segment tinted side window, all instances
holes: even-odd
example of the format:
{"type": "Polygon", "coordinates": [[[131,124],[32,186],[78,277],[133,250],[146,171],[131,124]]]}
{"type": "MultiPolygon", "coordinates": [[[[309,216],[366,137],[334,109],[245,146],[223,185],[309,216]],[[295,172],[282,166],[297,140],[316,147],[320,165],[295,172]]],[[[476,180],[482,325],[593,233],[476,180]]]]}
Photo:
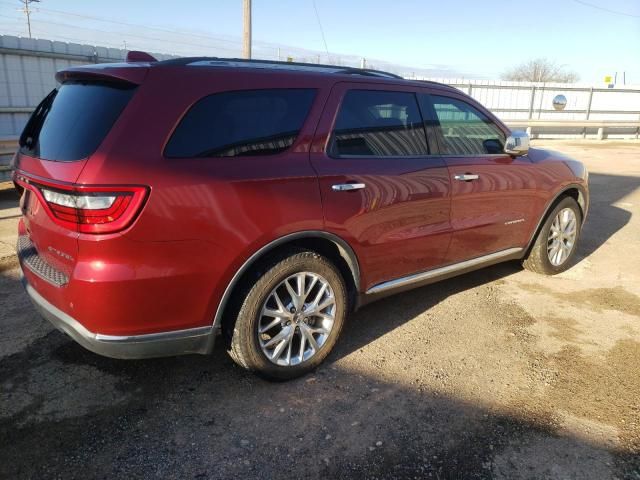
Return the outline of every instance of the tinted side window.
{"type": "Polygon", "coordinates": [[[20,138],[21,153],[47,160],[68,161],[79,160],[87,157],[95,151],[135,92],[135,86],[95,82],[66,82],[57,90],[52,91],[35,110],[27,124],[20,138]]]}
{"type": "Polygon", "coordinates": [[[265,155],[279,153],[289,148],[294,142],[309,112],[315,93],[314,89],[265,89],[228,92],[210,95],[200,100],[189,110],[175,130],[165,149],[165,156],[170,157],[230,157],[244,155],[265,155]]]}
{"type": "Polygon", "coordinates": [[[442,154],[457,155],[499,154],[503,152],[505,136],[501,129],[485,115],[464,101],[448,97],[431,95],[426,97],[432,102],[433,109],[440,125],[442,154]]]}
{"type": "Polygon", "coordinates": [[[346,94],[342,102],[333,133],[332,153],[338,155],[377,156],[408,156],[428,154],[425,133],[415,95],[413,93],[363,90],[350,90],[346,94]]]}

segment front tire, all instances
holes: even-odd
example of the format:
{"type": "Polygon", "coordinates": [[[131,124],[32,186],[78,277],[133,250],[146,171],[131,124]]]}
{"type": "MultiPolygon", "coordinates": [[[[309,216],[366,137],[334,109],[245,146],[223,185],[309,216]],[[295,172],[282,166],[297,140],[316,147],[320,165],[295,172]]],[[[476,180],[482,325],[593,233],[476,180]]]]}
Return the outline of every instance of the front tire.
{"type": "Polygon", "coordinates": [[[238,313],[231,339],[229,353],[237,364],[266,378],[276,380],[285,380],[299,377],[316,368],[326,357],[335,345],[343,325],[348,304],[345,283],[337,268],[326,258],[312,251],[299,250],[280,257],[265,267],[264,271],[255,283],[249,287],[238,313]]]}
{"type": "Polygon", "coordinates": [[[576,201],[570,197],[564,197],[550,213],[541,228],[529,253],[522,263],[525,269],[545,275],[554,275],[565,271],[572,265],[581,231],[582,219],[582,213],[576,201]]]}

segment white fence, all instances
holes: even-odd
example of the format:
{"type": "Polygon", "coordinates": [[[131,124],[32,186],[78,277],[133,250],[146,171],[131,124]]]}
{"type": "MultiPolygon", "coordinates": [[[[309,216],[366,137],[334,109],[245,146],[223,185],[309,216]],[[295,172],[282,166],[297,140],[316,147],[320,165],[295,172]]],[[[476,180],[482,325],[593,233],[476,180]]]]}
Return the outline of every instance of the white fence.
{"type": "Polygon", "coordinates": [[[434,78],[418,78],[418,80],[429,80],[449,84],[474,97],[509,125],[522,126],[536,126],[537,135],[548,137],[562,137],[598,135],[599,125],[608,125],[606,135],[613,138],[637,137],[640,123],[640,86],[607,88],[575,84],[495,81],[434,78]],[[562,94],[566,99],[566,106],[561,110],[556,110],[553,106],[553,98],[562,94]],[[577,123],[584,124],[577,127],[577,123]]]}
{"type": "MultiPolygon", "coordinates": [[[[471,95],[494,112],[509,125],[535,128],[534,133],[541,136],[596,136],[601,126],[597,122],[623,122],[606,128],[606,135],[610,137],[637,137],[640,118],[640,87],[607,89],[585,85],[545,84],[413,77],[417,79],[433,80],[452,85],[471,95]],[[552,101],[557,94],[565,95],[567,102],[565,109],[561,111],[553,110],[552,101]],[[590,121],[582,126],[576,126],[575,121],[590,121]],[[544,125],[540,121],[552,121],[555,125],[548,124],[544,125]]],[[[0,139],[18,137],[31,111],[48,92],[56,86],[54,75],[56,71],[71,66],[92,63],[122,61],[126,54],[125,50],[64,42],[0,35],[0,139]]],[[[168,55],[153,53],[157,59],[174,58],[168,55]]]]}

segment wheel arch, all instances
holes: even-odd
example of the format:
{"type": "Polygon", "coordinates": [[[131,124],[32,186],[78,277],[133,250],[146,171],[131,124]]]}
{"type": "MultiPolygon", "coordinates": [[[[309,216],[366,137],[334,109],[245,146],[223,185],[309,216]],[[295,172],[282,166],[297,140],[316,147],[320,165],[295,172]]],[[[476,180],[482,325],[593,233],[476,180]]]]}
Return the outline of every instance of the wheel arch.
{"type": "Polygon", "coordinates": [[[327,257],[334,262],[342,275],[347,286],[351,308],[354,306],[360,289],[360,269],[358,259],[353,249],[345,240],[334,234],[323,231],[302,231],[289,234],[272,241],[255,251],[242,265],[236,272],[226,287],[215,313],[213,323],[213,331],[220,331],[223,326],[223,320],[233,307],[232,299],[248,278],[249,273],[269,256],[288,248],[299,247],[315,251],[327,257]]]}
{"type": "Polygon", "coordinates": [[[581,211],[582,223],[584,223],[588,209],[588,197],[585,187],[579,184],[570,184],[561,189],[547,204],[542,215],[539,220],[530,238],[525,251],[525,255],[528,255],[541,229],[549,214],[562,199],[566,197],[571,197],[576,201],[581,211]]]}

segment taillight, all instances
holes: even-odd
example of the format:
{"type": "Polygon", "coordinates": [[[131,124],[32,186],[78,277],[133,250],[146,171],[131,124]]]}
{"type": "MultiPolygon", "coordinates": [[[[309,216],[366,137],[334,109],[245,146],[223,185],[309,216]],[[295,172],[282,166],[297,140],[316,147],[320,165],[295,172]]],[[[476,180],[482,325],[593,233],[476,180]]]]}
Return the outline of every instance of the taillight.
{"type": "Polygon", "coordinates": [[[124,229],[131,225],[142,208],[148,191],[147,187],[141,186],[98,186],[76,185],[46,183],[19,176],[16,181],[34,192],[46,207],[47,212],[54,222],[62,226],[84,233],[113,233],[124,229]]]}
{"type": "Polygon", "coordinates": [[[122,230],[130,225],[139,211],[146,195],[146,187],[103,187],[77,186],[72,191],[56,190],[43,186],[39,188],[51,212],[58,222],[68,227],[72,225],[82,233],[110,233],[122,230]]]}

